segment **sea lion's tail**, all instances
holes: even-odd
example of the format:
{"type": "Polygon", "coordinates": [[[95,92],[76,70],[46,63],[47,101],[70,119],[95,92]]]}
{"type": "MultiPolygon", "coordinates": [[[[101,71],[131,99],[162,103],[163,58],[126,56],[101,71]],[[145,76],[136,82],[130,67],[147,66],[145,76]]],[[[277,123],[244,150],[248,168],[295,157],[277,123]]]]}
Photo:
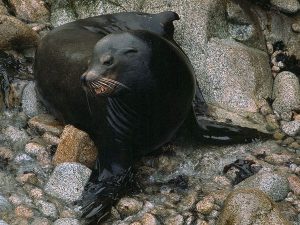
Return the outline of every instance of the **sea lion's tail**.
{"type": "Polygon", "coordinates": [[[82,198],[77,204],[81,205],[82,217],[85,221],[87,225],[97,225],[107,217],[110,213],[112,207],[116,202],[118,200],[129,191],[133,183],[133,172],[131,167],[116,175],[111,176],[105,179],[97,180],[91,178],[91,179],[86,186],[83,193],[82,198]]]}

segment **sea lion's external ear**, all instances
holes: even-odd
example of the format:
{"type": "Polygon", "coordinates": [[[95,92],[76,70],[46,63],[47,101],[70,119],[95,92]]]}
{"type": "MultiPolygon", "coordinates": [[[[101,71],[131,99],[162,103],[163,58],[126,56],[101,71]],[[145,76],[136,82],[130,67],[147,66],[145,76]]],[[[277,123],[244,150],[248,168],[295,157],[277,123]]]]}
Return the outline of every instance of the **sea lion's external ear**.
{"type": "Polygon", "coordinates": [[[180,19],[179,15],[176,13],[172,11],[166,11],[155,15],[158,17],[160,24],[165,32],[164,36],[169,39],[173,39],[174,29],[173,21],[178,20],[180,19]]]}

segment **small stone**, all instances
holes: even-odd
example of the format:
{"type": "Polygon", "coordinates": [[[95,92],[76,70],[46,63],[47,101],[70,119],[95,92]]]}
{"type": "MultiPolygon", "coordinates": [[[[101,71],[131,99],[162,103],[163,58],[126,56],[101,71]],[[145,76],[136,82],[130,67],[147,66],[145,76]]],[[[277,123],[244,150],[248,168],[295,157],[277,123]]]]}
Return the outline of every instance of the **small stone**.
{"type": "Polygon", "coordinates": [[[258,173],[248,178],[241,182],[235,187],[236,189],[247,188],[255,188],[260,190],[267,194],[272,200],[277,201],[283,200],[286,197],[290,190],[289,185],[287,178],[283,175],[279,173],[261,171],[261,172],[258,173]]]}
{"type": "Polygon", "coordinates": [[[291,111],[299,108],[300,104],[300,85],[298,79],[296,75],[290,72],[286,71],[279,73],[276,77],[274,81],[273,94],[273,98],[275,99],[272,105],[274,112],[276,112],[280,114],[280,115],[285,112],[291,112],[291,111]]]}
{"type": "Polygon", "coordinates": [[[43,196],[43,191],[39,188],[35,188],[29,191],[31,192],[29,193],[30,197],[32,197],[34,199],[41,199],[43,196]]]}
{"type": "Polygon", "coordinates": [[[281,70],[279,66],[275,66],[275,64],[272,68],[272,71],[275,72],[279,72],[281,70]]]}
{"type": "Polygon", "coordinates": [[[60,140],[59,138],[51,133],[47,132],[45,132],[42,136],[42,137],[48,144],[57,146],[59,144],[60,140]]]}
{"type": "Polygon", "coordinates": [[[23,91],[22,100],[22,107],[23,111],[26,115],[27,116],[31,118],[32,117],[44,112],[45,111],[44,108],[40,102],[39,102],[36,91],[36,86],[34,82],[32,81],[30,81],[24,89],[23,91]]]}
{"type": "Polygon", "coordinates": [[[40,211],[41,212],[42,212],[44,216],[50,217],[53,218],[57,218],[58,214],[58,212],[55,205],[52,203],[41,200],[38,200],[36,204],[36,205],[40,211]]]}
{"type": "Polygon", "coordinates": [[[5,221],[0,219],[0,225],[8,225],[5,221]]]}
{"type": "Polygon", "coordinates": [[[296,142],[294,142],[287,146],[290,148],[296,149],[300,149],[300,144],[299,143],[295,141],[296,142]]]}
{"type": "Polygon", "coordinates": [[[273,135],[274,139],[277,140],[284,140],[282,139],[286,136],[285,135],[284,133],[279,131],[278,129],[273,135]]]}
{"type": "Polygon", "coordinates": [[[51,196],[64,200],[68,203],[72,203],[80,198],[85,185],[90,177],[91,170],[84,166],[80,164],[76,163],[63,163],[57,166],[56,166],[52,174],[45,187],[45,192],[51,196]]]}
{"type": "Polygon", "coordinates": [[[116,206],[116,208],[121,215],[125,215],[127,216],[135,214],[142,209],[143,205],[143,203],[136,200],[137,199],[129,198],[126,197],[121,199],[120,200],[116,206]]]}
{"type": "Polygon", "coordinates": [[[157,225],[159,224],[157,220],[154,215],[153,215],[149,213],[145,213],[142,217],[141,222],[143,225],[157,225]]]}
{"type": "Polygon", "coordinates": [[[204,199],[197,203],[196,206],[196,210],[200,213],[205,215],[210,214],[214,207],[214,198],[213,200],[212,196],[207,196],[209,197],[204,197],[204,199]]]}
{"type": "Polygon", "coordinates": [[[281,126],[282,131],[288,135],[291,136],[295,136],[299,134],[300,134],[300,121],[294,121],[286,122],[282,121],[281,126]]]}
{"type": "Polygon", "coordinates": [[[183,198],[179,205],[179,209],[182,211],[187,211],[193,208],[196,202],[198,194],[196,191],[191,191],[188,195],[183,198]]]}
{"type": "Polygon", "coordinates": [[[0,147],[0,157],[4,159],[11,160],[13,159],[14,154],[11,149],[10,149],[6,147],[0,147]]]}
{"type": "Polygon", "coordinates": [[[0,195],[0,212],[7,212],[12,210],[12,207],[8,200],[4,197],[0,195]]]}
{"type": "Polygon", "coordinates": [[[35,185],[38,184],[38,180],[35,174],[33,173],[26,173],[24,174],[18,175],[16,179],[19,183],[23,184],[27,183],[35,185]]]}
{"type": "Polygon", "coordinates": [[[24,164],[29,162],[34,161],[33,158],[26,154],[20,154],[16,156],[14,160],[15,163],[20,164],[24,164]]]}
{"type": "Polygon", "coordinates": [[[178,214],[179,215],[171,216],[166,219],[164,224],[167,225],[183,225],[184,223],[184,221],[183,216],[178,214]]]}
{"type": "Polygon", "coordinates": [[[269,42],[268,42],[267,43],[267,48],[269,55],[272,55],[273,51],[274,53],[273,44],[269,42]]]}
{"type": "Polygon", "coordinates": [[[97,149],[93,142],[87,133],[78,129],[71,125],[67,125],[64,129],[62,134],[55,154],[53,160],[53,164],[57,165],[64,162],[78,162],[92,169],[96,161],[97,153],[97,149]]]}
{"type": "Polygon", "coordinates": [[[25,145],[25,152],[29,154],[29,155],[36,156],[41,153],[46,152],[46,147],[38,143],[32,142],[30,142],[25,145]]]}
{"type": "Polygon", "coordinates": [[[293,23],[292,26],[292,30],[297,33],[300,33],[300,24],[298,23],[293,23]]]}
{"type": "Polygon", "coordinates": [[[296,112],[293,117],[294,120],[296,121],[300,121],[300,114],[296,114],[296,112]]]}
{"type": "Polygon", "coordinates": [[[196,224],[197,225],[209,225],[209,223],[201,219],[197,219],[196,224]]]}
{"type": "Polygon", "coordinates": [[[295,139],[291,137],[288,137],[282,141],[282,145],[285,146],[289,145],[295,141],[295,139]]]}
{"type": "Polygon", "coordinates": [[[290,161],[292,158],[292,156],[288,154],[273,154],[275,153],[271,154],[267,156],[266,155],[265,161],[271,164],[276,165],[282,165],[282,164],[290,162],[290,161]]]}
{"type": "Polygon", "coordinates": [[[295,175],[292,175],[288,177],[289,184],[291,189],[294,193],[296,195],[300,195],[300,179],[299,177],[295,175]]]}
{"type": "Polygon", "coordinates": [[[15,210],[16,217],[17,216],[23,218],[29,219],[33,217],[34,214],[33,213],[32,209],[31,209],[26,206],[22,205],[18,206],[17,206],[15,210]]]}
{"type": "Polygon", "coordinates": [[[292,117],[292,113],[290,110],[289,112],[285,112],[281,113],[280,117],[281,117],[282,120],[287,121],[291,121],[292,117]]]}
{"type": "Polygon", "coordinates": [[[48,132],[58,136],[62,133],[63,128],[62,124],[58,121],[52,116],[48,114],[40,114],[30,119],[28,123],[31,129],[35,130],[42,134],[46,132],[48,132]]]}
{"type": "Polygon", "coordinates": [[[129,224],[132,225],[141,225],[143,224],[137,221],[134,222],[129,224]]]}
{"type": "Polygon", "coordinates": [[[292,14],[297,12],[300,8],[300,3],[296,0],[271,0],[270,3],[276,7],[281,11],[285,13],[289,13],[292,14]]]}
{"type": "Polygon", "coordinates": [[[54,222],[53,225],[80,225],[79,221],[77,219],[71,218],[61,218],[63,219],[59,219],[54,222]]]}
{"type": "Polygon", "coordinates": [[[13,144],[14,148],[14,150],[19,149],[19,150],[23,149],[23,148],[28,141],[29,139],[29,137],[27,133],[24,129],[21,129],[13,126],[9,126],[2,130],[3,137],[4,136],[13,144]]]}
{"type": "Polygon", "coordinates": [[[35,218],[31,224],[32,225],[51,225],[52,224],[51,221],[50,221],[46,218],[35,218]]]}

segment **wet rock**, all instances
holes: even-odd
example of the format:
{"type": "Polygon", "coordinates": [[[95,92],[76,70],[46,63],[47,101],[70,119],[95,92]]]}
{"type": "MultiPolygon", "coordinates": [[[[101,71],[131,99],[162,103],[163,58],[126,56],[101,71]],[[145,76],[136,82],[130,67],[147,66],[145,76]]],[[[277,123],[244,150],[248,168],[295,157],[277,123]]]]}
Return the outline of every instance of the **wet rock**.
{"type": "Polygon", "coordinates": [[[14,149],[23,149],[25,145],[29,140],[29,137],[27,133],[24,129],[21,129],[13,126],[9,126],[2,130],[2,132],[3,136],[12,143],[14,149]]]}
{"type": "Polygon", "coordinates": [[[2,0],[0,2],[0,15],[9,15],[9,14],[2,0]]]}
{"type": "Polygon", "coordinates": [[[120,199],[120,200],[116,206],[117,209],[120,214],[128,216],[131,215],[135,214],[142,209],[143,205],[143,203],[133,198],[128,198],[127,197],[120,199]]]}
{"type": "Polygon", "coordinates": [[[0,157],[4,159],[11,160],[12,160],[14,155],[13,151],[9,148],[5,147],[0,147],[0,157]]]}
{"type": "Polygon", "coordinates": [[[15,11],[16,17],[22,20],[32,22],[41,21],[45,22],[49,20],[50,16],[50,12],[48,10],[45,5],[45,2],[40,0],[8,0],[9,4],[13,7],[14,11],[15,11]]]}
{"type": "Polygon", "coordinates": [[[202,200],[196,204],[196,210],[200,213],[206,215],[212,212],[212,211],[214,207],[214,198],[213,200],[212,196],[207,196],[209,197],[206,197],[202,200]]]}
{"type": "Polygon", "coordinates": [[[64,163],[57,166],[54,170],[52,174],[45,187],[45,192],[51,196],[61,199],[69,203],[73,202],[79,199],[86,183],[88,180],[91,173],[91,170],[84,166],[80,164],[76,163],[64,163]]]}
{"type": "Polygon", "coordinates": [[[25,145],[25,152],[30,155],[35,156],[37,156],[38,155],[46,152],[46,147],[38,143],[32,142],[30,142],[25,145]]]}
{"type": "Polygon", "coordinates": [[[282,124],[281,128],[283,132],[290,136],[295,136],[299,134],[300,134],[300,121],[294,121],[286,122],[282,121],[282,124]]]}
{"type": "Polygon", "coordinates": [[[31,225],[51,225],[52,223],[46,218],[36,218],[32,221],[31,225]]]}
{"type": "Polygon", "coordinates": [[[26,154],[22,153],[19,154],[15,157],[14,162],[18,164],[23,164],[30,163],[28,162],[34,161],[33,158],[26,154]]]}
{"type": "Polygon", "coordinates": [[[58,145],[60,141],[59,137],[56,136],[49,132],[45,132],[42,136],[43,140],[47,143],[51,145],[57,146],[58,145]]]}
{"type": "Polygon", "coordinates": [[[4,220],[0,220],[0,225],[8,225],[4,220]]]}
{"type": "Polygon", "coordinates": [[[41,103],[38,101],[37,94],[35,89],[35,85],[36,86],[34,82],[30,81],[24,89],[22,99],[22,107],[24,112],[28,117],[32,117],[45,112],[45,110],[41,103]]]}
{"type": "Polygon", "coordinates": [[[254,223],[264,225],[291,225],[282,215],[280,211],[267,195],[262,192],[258,190],[252,189],[246,189],[242,190],[237,190],[230,194],[227,199],[218,221],[217,221],[216,225],[238,225],[242,224],[245,225],[249,225],[254,223]]]}
{"type": "Polygon", "coordinates": [[[4,15],[0,15],[0,34],[1,38],[0,43],[0,49],[15,49],[13,48],[22,49],[32,47],[37,45],[39,39],[37,33],[35,32],[31,29],[25,24],[17,19],[13,17],[4,15]]]}
{"type": "Polygon", "coordinates": [[[300,33],[300,23],[293,23],[292,26],[292,30],[297,33],[300,33]]]}
{"type": "Polygon", "coordinates": [[[14,108],[20,106],[20,105],[22,101],[22,94],[25,87],[28,83],[27,81],[17,80],[13,80],[9,85],[9,91],[7,95],[5,97],[5,103],[6,105],[9,109],[14,108]]]}
{"type": "MultiPolygon", "coordinates": [[[[66,23],[71,22],[77,19],[76,15],[74,11],[75,10],[73,10],[69,8],[57,8],[53,10],[52,9],[51,16],[51,24],[55,27],[57,27],[66,23]]],[[[100,15],[100,12],[99,13],[100,15]]]]}
{"type": "Polygon", "coordinates": [[[90,168],[93,168],[97,155],[97,149],[87,133],[78,129],[71,125],[67,125],[64,129],[60,139],[60,141],[53,159],[53,164],[57,165],[64,162],[78,162],[83,164],[90,168]]]}
{"type": "Polygon", "coordinates": [[[34,213],[33,213],[32,209],[29,208],[29,207],[22,205],[18,206],[17,206],[15,210],[16,217],[17,216],[23,218],[24,218],[28,219],[33,217],[34,213]]]}
{"type": "Polygon", "coordinates": [[[35,130],[40,133],[42,134],[46,132],[48,132],[58,136],[62,133],[63,127],[61,123],[55,119],[52,115],[46,114],[41,114],[32,118],[28,121],[28,125],[29,125],[31,129],[35,130]]]}
{"type": "Polygon", "coordinates": [[[296,0],[271,0],[270,3],[276,7],[281,11],[285,13],[295,13],[300,10],[300,3],[296,0]]]}
{"type": "Polygon", "coordinates": [[[183,216],[178,214],[178,215],[171,216],[166,219],[164,224],[169,225],[182,225],[184,224],[184,220],[183,216]]]}
{"type": "Polygon", "coordinates": [[[142,224],[145,225],[158,225],[159,223],[155,217],[155,216],[149,213],[145,213],[142,218],[141,221],[142,224]]]}
{"type": "Polygon", "coordinates": [[[251,24],[252,22],[248,15],[246,14],[240,5],[234,2],[228,1],[226,7],[227,5],[227,13],[229,20],[235,22],[235,23],[244,24],[251,24]]]}
{"type": "Polygon", "coordinates": [[[36,205],[38,208],[43,214],[45,216],[53,218],[57,218],[58,214],[58,212],[56,208],[55,204],[41,200],[40,200],[38,201],[37,201],[36,205]]]}
{"type": "Polygon", "coordinates": [[[77,219],[71,218],[61,218],[63,219],[59,219],[54,222],[53,225],[80,225],[79,221],[77,219]]]}
{"type": "Polygon", "coordinates": [[[12,206],[6,198],[0,195],[0,212],[8,212],[12,210],[12,206]]]}
{"type": "Polygon", "coordinates": [[[292,175],[288,177],[289,184],[291,189],[294,193],[294,194],[299,195],[300,195],[300,179],[299,177],[295,175],[292,175]]]}
{"type": "Polygon", "coordinates": [[[274,111],[278,112],[280,114],[294,110],[300,107],[300,87],[299,82],[297,76],[290,72],[286,71],[279,73],[276,77],[274,83],[273,94],[273,98],[275,99],[272,106],[273,106],[274,111]]]}
{"type": "Polygon", "coordinates": [[[287,195],[290,190],[288,181],[286,177],[285,176],[278,173],[268,172],[264,172],[262,171],[248,178],[237,185],[236,184],[236,189],[245,188],[254,188],[264,192],[265,193],[274,201],[279,201],[284,199],[287,195]]]}
{"type": "Polygon", "coordinates": [[[193,208],[197,200],[198,193],[195,191],[191,191],[188,195],[183,198],[179,205],[179,210],[184,211],[185,211],[189,210],[193,208]]]}

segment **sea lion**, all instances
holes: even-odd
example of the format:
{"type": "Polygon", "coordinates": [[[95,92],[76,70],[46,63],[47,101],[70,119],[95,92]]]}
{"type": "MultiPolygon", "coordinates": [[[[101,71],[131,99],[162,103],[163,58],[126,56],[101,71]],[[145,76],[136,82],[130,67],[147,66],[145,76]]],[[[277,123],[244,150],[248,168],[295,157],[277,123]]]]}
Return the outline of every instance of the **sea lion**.
{"type": "Polygon", "coordinates": [[[184,53],[172,39],[174,29],[172,21],[179,19],[178,15],[173,12],[164,12],[159,14],[129,13],[112,14],[80,20],[59,27],[50,32],[42,41],[37,50],[34,69],[38,90],[48,106],[67,123],[73,124],[89,133],[99,150],[97,162],[83,196],[82,202],[83,208],[83,217],[87,219],[90,224],[95,224],[106,215],[112,204],[124,191],[132,178],[131,166],[139,158],[169,142],[190,112],[192,103],[195,93],[195,76],[190,62],[184,53]]]}

